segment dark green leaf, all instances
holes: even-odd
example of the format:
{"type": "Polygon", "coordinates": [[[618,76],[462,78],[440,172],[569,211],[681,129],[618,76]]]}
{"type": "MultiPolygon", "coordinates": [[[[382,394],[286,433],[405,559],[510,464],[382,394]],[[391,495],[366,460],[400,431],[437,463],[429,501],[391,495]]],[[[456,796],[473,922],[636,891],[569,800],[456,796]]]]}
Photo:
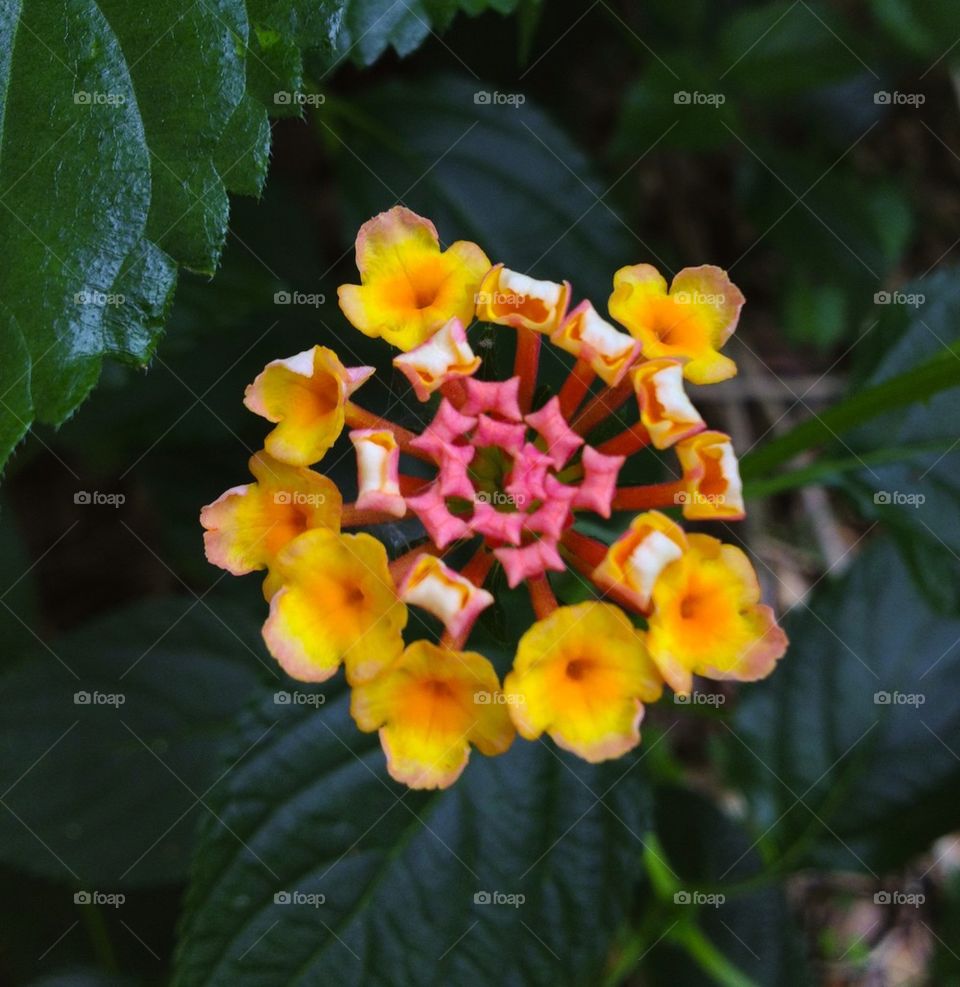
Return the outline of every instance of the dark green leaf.
{"type": "Polygon", "coordinates": [[[179,954],[177,984],[335,983],[341,985],[547,985],[595,983],[610,939],[623,917],[639,865],[647,806],[643,769],[629,759],[594,768],[540,744],[520,741],[502,758],[473,757],[464,775],[451,789],[437,793],[410,792],[387,780],[377,736],[358,733],[349,716],[347,697],[341,690],[318,709],[267,704],[246,724],[233,757],[242,759],[209,796],[219,818],[203,825],[179,954]],[[276,903],[284,893],[325,896],[322,905],[276,903]],[[482,893],[526,896],[521,905],[483,903],[482,893]]]}
{"type": "Polygon", "coordinates": [[[54,642],[0,675],[0,703],[4,711],[0,733],[0,789],[6,792],[0,812],[0,858],[7,864],[68,883],[107,890],[114,887],[177,881],[185,870],[198,813],[207,811],[196,802],[214,779],[233,716],[254,690],[258,677],[258,652],[251,653],[249,641],[258,647],[256,630],[243,612],[214,615],[203,604],[187,599],[147,602],[54,642]]]}
{"type": "Polygon", "coordinates": [[[960,780],[960,700],[954,684],[960,665],[960,621],[944,619],[932,611],[898,561],[894,548],[882,539],[871,543],[842,582],[825,585],[786,620],[792,647],[771,679],[744,691],[726,747],[751,804],[753,825],[761,852],[784,868],[825,862],[845,869],[879,871],[898,866],[960,823],[960,807],[954,795],[960,780]]]}

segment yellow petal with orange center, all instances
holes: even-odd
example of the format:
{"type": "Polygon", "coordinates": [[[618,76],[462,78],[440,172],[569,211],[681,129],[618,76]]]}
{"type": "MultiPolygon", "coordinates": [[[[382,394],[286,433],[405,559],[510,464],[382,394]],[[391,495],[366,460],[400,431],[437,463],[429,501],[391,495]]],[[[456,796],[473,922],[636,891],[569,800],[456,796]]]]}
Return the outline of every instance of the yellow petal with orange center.
{"type": "Polygon", "coordinates": [[[207,560],[237,576],[268,567],[291,540],[307,530],[324,527],[339,532],[342,498],[335,484],[326,477],[306,468],[291,466],[274,459],[265,452],[259,452],[249,459],[249,467],[257,482],[232,488],[201,510],[201,519],[207,560]]]}
{"type": "Polygon", "coordinates": [[[332,350],[319,345],[313,348],[286,359],[272,361],[246,389],[244,403],[251,411],[277,424],[265,439],[266,452],[280,461],[300,466],[312,465],[320,460],[341,434],[345,418],[344,409],[348,396],[373,373],[373,367],[346,368],[332,350]]]}
{"type": "Polygon", "coordinates": [[[714,383],[732,377],[736,372],[736,364],[718,352],[735,329],[744,300],[742,294],[720,268],[710,265],[684,269],[676,275],[668,292],[666,281],[650,264],[640,264],[622,268],[614,275],[614,290],[609,301],[609,311],[641,344],[643,355],[648,359],[668,357],[682,361],[686,379],[698,384],[714,383]]]}
{"type": "Polygon", "coordinates": [[[690,520],[710,520],[717,519],[738,520],[744,517],[745,511],[739,465],[730,437],[724,433],[710,430],[701,432],[676,444],[675,449],[682,468],[686,489],[677,496],[677,503],[682,504],[683,516],[690,520]]]}
{"type": "Polygon", "coordinates": [[[389,571],[386,551],[382,543],[368,534],[340,535],[330,530],[314,529],[291,541],[278,557],[268,577],[273,591],[269,616],[262,631],[269,650],[292,677],[306,681],[322,681],[334,675],[342,662],[350,682],[364,681],[378,674],[400,654],[403,646],[402,631],[407,621],[407,608],[399,598],[389,571]]]}
{"type": "Polygon", "coordinates": [[[490,757],[508,750],[515,732],[501,694],[499,681],[491,663],[479,653],[454,651],[423,640],[412,643],[391,666],[372,680],[354,686],[351,697],[351,712],[361,731],[379,730],[391,777],[413,788],[446,788],[458,778],[467,764],[471,744],[490,757]]]}
{"type": "Polygon", "coordinates": [[[760,588],[752,565],[740,549],[709,536],[693,534],[687,536],[688,547],[682,558],[667,567],[656,582],[652,595],[653,608],[648,620],[647,644],[651,655],[670,687],[681,694],[691,691],[693,674],[715,679],[757,680],[769,675],[787,647],[787,637],[777,624],[770,608],[760,604],[760,588]]]}
{"type": "Polygon", "coordinates": [[[643,703],[658,699],[662,691],[662,680],[647,653],[642,632],[637,631],[619,607],[607,603],[591,602],[560,608],[531,627],[520,640],[514,665],[503,684],[510,712],[519,733],[527,739],[535,739],[545,732],[560,746],[592,762],[618,757],[640,742],[639,726],[644,710],[643,703]]]}
{"type": "Polygon", "coordinates": [[[628,531],[612,544],[600,565],[594,570],[592,577],[599,586],[608,590],[619,599],[641,611],[648,609],[653,588],[662,571],[670,564],[681,557],[687,544],[685,531],[671,519],[659,511],[648,511],[634,518],[628,531]]]}
{"type": "Polygon", "coordinates": [[[370,337],[381,337],[404,351],[418,347],[451,319],[458,318],[465,326],[472,321],[476,294],[491,263],[478,245],[468,241],[457,241],[442,251],[436,229],[430,221],[401,206],[396,206],[364,223],[356,239],[356,258],[362,284],[339,286],[338,293],[341,309],[353,326],[370,337]]]}

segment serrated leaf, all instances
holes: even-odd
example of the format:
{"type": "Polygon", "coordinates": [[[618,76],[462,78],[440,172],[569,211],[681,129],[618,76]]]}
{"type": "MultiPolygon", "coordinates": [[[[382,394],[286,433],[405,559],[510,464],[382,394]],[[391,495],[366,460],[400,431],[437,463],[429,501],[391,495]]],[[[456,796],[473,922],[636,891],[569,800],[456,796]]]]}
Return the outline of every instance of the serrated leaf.
{"type": "Polygon", "coordinates": [[[212,781],[235,713],[256,688],[259,667],[242,642],[258,638],[245,613],[221,612],[219,620],[201,604],[185,599],[146,602],[53,642],[49,652],[36,643],[35,652],[0,675],[0,699],[4,712],[0,729],[0,789],[6,792],[0,812],[0,858],[5,864],[65,883],[102,889],[177,881],[186,869],[198,813],[204,811],[196,800],[212,781]],[[102,697],[120,695],[123,700],[104,701],[102,697]]]}
{"type": "Polygon", "coordinates": [[[960,622],[936,615],[911,581],[889,543],[880,538],[867,548],[842,581],[825,585],[786,621],[792,648],[773,677],[744,692],[731,727],[735,734],[725,746],[753,808],[752,822],[762,851],[783,866],[827,865],[876,873],[899,865],[960,824],[960,808],[954,795],[960,780],[960,699],[954,685],[960,663],[960,622]]]}
{"type": "Polygon", "coordinates": [[[210,795],[221,824],[204,825],[188,898],[175,980],[177,984],[328,983],[422,987],[452,984],[554,986],[596,982],[611,935],[622,921],[641,856],[638,836],[646,830],[647,796],[642,767],[627,759],[594,768],[540,744],[519,742],[502,758],[473,757],[460,781],[445,792],[410,792],[388,781],[377,736],[358,733],[349,716],[347,694],[329,692],[322,707],[264,705],[244,726],[235,754],[254,748],[210,795]],[[484,900],[484,895],[525,895],[524,902],[484,900]],[[299,895],[324,896],[315,907],[299,895]]]}

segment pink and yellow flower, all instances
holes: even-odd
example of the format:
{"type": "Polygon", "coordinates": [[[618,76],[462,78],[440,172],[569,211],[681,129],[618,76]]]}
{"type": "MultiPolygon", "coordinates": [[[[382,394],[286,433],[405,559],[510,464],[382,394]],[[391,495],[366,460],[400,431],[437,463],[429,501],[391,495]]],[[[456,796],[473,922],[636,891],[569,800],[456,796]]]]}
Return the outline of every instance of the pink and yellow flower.
{"type": "Polygon", "coordinates": [[[364,223],[356,239],[356,259],[362,285],[343,285],[338,290],[340,307],[353,326],[368,336],[379,337],[405,351],[418,347],[454,317],[467,325],[472,319],[476,295],[491,263],[479,246],[469,241],[458,241],[441,251],[438,233],[433,223],[403,207],[398,206],[364,223]]]}
{"type": "Polygon", "coordinates": [[[291,466],[277,461],[261,450],[250,458],[249,467],[256,481],[231,488],[201,511],[200,520],[204,530],[204,543],[207,560],[234,575],[241,575],[268,567],[287,544],[306,531],[321,527],[339,532],[342,500],[339,490],[330,479],[307,468],[291,466]]]}
{"type": "Polygon", "coordinates": [[[278,461],[300,466],[309,466],[320,460],[340,435],[345,421],[345,405],[350,395],[375,372],[373,367],[345,368],[334,352],[326,347],[315,347],[286,359],[272,361],[246,389],[244,403],[253,412],[277,424],[265,439],[265,450],[278,461]]]}
{"type": "Polygon", "coordinates": [[[398,596],[389,570],[386,551],[382,543],[368,534],[342,535],[326,529],[315,529],[293,540],[278,556],[269,578],[274,591],[263,633],[268,649],[292,678],[317,682],[331,678],[344,663],[350,682],[367,681],[388,666],[403,649],[402,631],[407,622],[407,609],[398,596]]]}
{"type": "Polygon", "coordinates": [[[505,677],[504,688],[510,714],[521,736],[532,741],[545,732],[560,746],[593,763],[620,756],[640,743],[639,726],[644,714],[644,703],[656,701],[662,693],[662,679],[647,653],[642,633],[638,632],[619,608],[607,603],[589,602],[561,608],[534,624],[520,640],[512,671],[505,677]]]}
{"type": "Polygon", "coordinates": [[[771,673],[789,644],[770,607],[760,604],[760,587],[752,566],[743,551],[708,535],[690,534],[682,558],[668,565],[657,579],[652,592],[653,609],[648,619],[647,645],[650,654],[669,686],[681,695],[691,691],[693,674],[720,680],[758,681],[771,673]]]}
{"type": "Polygon", "coordinates": [[[648,359],[668,357],[680,360],[684,366],[684,377],[696,384],[714,383],[735,376],[736,364],[719,352],[736,328],[745,298],[721,268],[710,265],[682,269],[674,278],[668,291],[666,281],[654,267],[647,263],[620,268],[614,276],[614,290],[609,300],[609,312],[640,342],[643,356],[648,359]]]}
{"type": "Polygon", "coordinates": [[[689,535],[659,508],[681,507],[688,520],[731,520],[744,516],[739,467],[728,436],[707,427],[684,390],[684,381],[718,381],[736,369],[718,352],[736,325],[743,298],[718,267],[681,270],[670,287],[648,264],[619,270],[609,310],[631,333],[620,332],[583,300],[568,315],[570,282],[539,281],[489,261],[477,245],[460,242],[442,251],[433,223],[398,206],[364,224],[356,243],[362,284],[340,287],[341,308],[355,327],[404,351],[393,360],[421,402],[434,401],[431,421],[415,432],[354,403],[351,396],[373,369],[346,367],[324,346],[269,364],[246,391],[246,406],[275,425],[250,465],[256,482],[230,489],[201,513],[208,559],[236,575],[265,568],[264,593],[271,606],[262,634],[270,651],[293,678],[321,682],[344,666],[358,728],[379,733],[392,777],[414,788],[447,787],[462,773],[473,746],[487,756],[505,752],[517,731],[530,741],[548,734],[556,744],[591,762],[618,756],[638,745],[645,704],[658,700],[665,680],[678,693],[690,690],[693,675],[750,680],[768,675],[786,648],[786,638],[760,597],[755,574],[742,551],[703,535],[689,535]],[[536,620],[521,637],[502,692],[497,674],[485,656],[465,649],[496,603],[490,574],[528,592],[536,620]],[[493,379],[467,341],[475,304],[477,318],[517,329],[514,365],[507,379],[493,379]],[[322,458],[348,424],[357,470],[357,500],[344,505],[333,482],[306,467],[322,458]],[[622,484],[648,446],[678,458],[683,476],[660,483],[622,484]],[[551,345],[577,357],[567,378],[553,395],[538,378],[541,351],[551,345]],[[626,531],[609,545],[583,532],[618,510],[636,514],[626,531]],[[565,584],[555,576],[574,568],[595,598],[572,606],[557,605],[565,584]],[[340,528],[378,531],[402,517],[404,551],[390,559],[384,542],[367,533],[340,534],[340,528]],[[647,629],[637,629],[630,613],[646,618],[647,629]]]}
{"type": "Polygon", "coordinates": [[[550,334],[560,325],[566,313],[570,297],[570,284],[538,280],[498,264],[489,270],[484,279],[477,297],[476,314],[480,321],[534,330],[543,333],[550,334]]]}
{"type": "Polygon", "coordinates": [[[483,656],[474,652],[456,651],[421,640],[408,646],[398,660],[374,680],[354,686],[351,697],[351,712],[360,730],[370,732],[378,730],[391,777],[407,786],[420,789],[447,788],[457,779],[467,765],[471,744],[488,757],[503,754],[511,745],[515,732],[501,695],[500,684],[492,664],[483,656]]]}

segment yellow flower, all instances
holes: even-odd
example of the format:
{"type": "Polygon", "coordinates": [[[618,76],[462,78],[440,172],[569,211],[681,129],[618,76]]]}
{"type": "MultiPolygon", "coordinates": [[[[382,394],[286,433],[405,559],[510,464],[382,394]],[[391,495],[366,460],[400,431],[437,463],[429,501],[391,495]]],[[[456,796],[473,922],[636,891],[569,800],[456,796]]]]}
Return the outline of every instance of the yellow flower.
{"type": "Polygon", "coordinates": [[[619,608],[607,603],[591,602],[560,608],[533,625],[520,640],[514,666],[503,683],[510,713],[520,735],[533,740],[546,731],[560,746],[592,762],[618,757],[638,744],[645,702],[655,701],[662,693],[662,681],[647,653],[643,637],[619,608]]]}
{"type": "Polygon", "coordinates": [[[291,541],[278,557],[268,579],[272,594],[269,616],[263,628],[264,639],[271,653],[291,677],[307,681],[323,681],[335,674],[342,661],[345,665],[348,679],[352,684],[375,676],[402,652],[402,631],[407,621],[407,607],[398,597],[388,569],[387,553],[382,543],[368,534],[340,535],[330,530],[314,529],[291,541]]]}
{"type": "Polygon", "coordinates": [[[516,328],[525,328],[548,334],[556,330],[565,317],[572,289],[568,281],[561,283],[537,280],[498,264],[486,274],[477,297],[476,314],[480,321],[506,325],[516,328]]]}
{"type": "Polygon", "coordinates": [[[379,337],[405,351],[418,347],[455,316],[466,326],[472,321],[476,294],[491,263],[480,247],[470,241],[457,241],[441,252],[437,230],[431,221],[402,206],[396,206],[363,224],[356,239],[356,258],[362,285],[341,285],[338,290],[340,307],[353,326],[370,337],[379,337]]]}
{"type": "Polygon", "coordinates": [[[620,268],[614,276],[614,290],[609,301],[609,311],[641,344],[643,356],[649,359],[671,357],[684,362],[684,377],[696,384],[714,383],[735,376],[736,363],[718,352],[735,330],[744,298],[722,269],[711,265],[683,269],[674,278],[669,290],[665,279],[648,263],[620,268]]]}
{"type": "Polygon", "coordinates": [[[751,563],[740,549],[709,536],[692,534],[687,536],[688,548],[681,559],[670,564],[659,577],[652,591],[653,610],[648,619],[647,645],[651,656],[671,689],[683,695],[691,691],[693,673],[712,679],[752,681],[767,677],[787,648],[787,639],[768,606],[760,605],[760,588],[751,563]]]}
{"type": "Polygon", "coordinates": [[[612,543],[603,561],[591,574],[598,586],[610,591],[613,596],[641,611],[647,611],[653,587],[664,568],[681,557],[687,544],[684,530],[667,516],[657,511],[649,511],[636,516],[631,523],[629,530],[612,543]]]}
{"type": "Polygon", "coordinates": [[[320,346],[286,359],[272,361],[246,389],[244,403],[249,410],[277,424],[265,439],[266,452],[280,461],[299,466],[309,466],[319,461],[338,438],[344,425],[346,400],[375,370],[371,367],[345,368],[333,350],[320,346]]]}
{"type": "Polygon", "coordinates": [[[411,644],[391,666],[371,681],[354,685],[351,698],[351,712],[360,730],[371,732],[378,729],[391,777],[413,788],[445,788],[451,785],[465,769],[472,744],[482,753],[491,757],[507,751],[514,737],[514,728],[502,699],[498,677],[491,663],[479,653],[455,651],[421,640],[411,644]]]}
{"type": "Polygon", "coordinates": [[[204,530],[204,543],[207,560],[237,576],[268,567],[291,540],[307,530],[324,527],[339,532],[342,500],[339,490],[331,480],[309,469],[287,465],[274,459],[265,452],[258,452],[249,460],[249,468],[257,482],[232,487],[201,511],[200,520],[204,530]]]}
{"type": "Polygon", "coordinates": [[[677,495],[677,503],[682,505],[683,517],[689,520],[711,520],[716,519],[739,520],[746,516],[738,461],[729,436],[718,431],[708,430],[676,443],[675,449],[683,471],[685,490],[677,495]]]}

